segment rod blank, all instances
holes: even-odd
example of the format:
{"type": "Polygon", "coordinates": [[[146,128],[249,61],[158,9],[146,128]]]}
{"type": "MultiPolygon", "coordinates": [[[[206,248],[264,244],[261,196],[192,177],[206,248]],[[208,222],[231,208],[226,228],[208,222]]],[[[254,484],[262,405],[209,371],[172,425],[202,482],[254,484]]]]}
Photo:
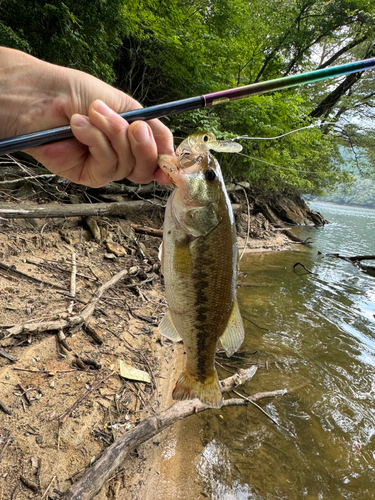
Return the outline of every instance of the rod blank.
{"type": "MultiPolygon", "coordinates": [[[[122,113],[119,114],[130,123],[137,120],[148,120],[181,113],[192,110],[227,102],[257,94],[289,88],[326,79],[375,68],[375,58],[369,59],[314,71],[253,84],[194,97],[122,113]]],[[[0,140],[0,155],[6,154],[55,142],[70,139],[74,137],[69,125],[0,140]]]]}

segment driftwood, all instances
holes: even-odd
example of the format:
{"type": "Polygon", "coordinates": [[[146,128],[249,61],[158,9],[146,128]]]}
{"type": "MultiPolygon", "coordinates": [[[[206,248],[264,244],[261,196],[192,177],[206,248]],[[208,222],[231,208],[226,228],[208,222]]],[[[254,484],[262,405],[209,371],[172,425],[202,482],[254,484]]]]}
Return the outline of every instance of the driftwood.
{"type": "Polygon", "coordinates": [[[339,255],[341,254],[333,253],[329,253],[331,254],[326,254],[327,257],[331,257],[338,258],[345,261],[349,262],[362,271],[370,275],[375,277],[375,267],[362,264],[362,261],[367,260],[375,260],[375,255],[369,255],[343,256],[339,255]]]}
{"type": "MultiPolygon", "coordinates": [[[[66,500],[90,500],[102,487],[106,481],[121,464],[128,452],[183,418],[210,409],[196,399],[191,401],[183,401],[175,403],[168,409],[157,415],[148,418],[141,422],[138,426],[122,435],[119,439],[106,449],[103,454],[97,461],[84,475],[80,480],[71,487],[64,498],[66,500]]],[[[223,392],[229,392],[253,377],[257,369],[253,366],[247,370],[243,370],[221,382],[223,392]]],[[[246,399],[236,398],[224,400],[223,407],[232,406],[244,406],[261,399],[279,396],[288,393],[287,389],[277,391],[265,392],[255,394],[246,399]]]]}
{"type": "Polygon", "coordinates": [[[365,255],[359,256],[361,255],[353,256],[341,256],[340,254],[334,253],[330,253],[325,255],[328,257],[333,257],[348,261],[353,263],[358,262],[365,260],[375,260],[375,255],[365,255]]]}
{"type": "Polygon", "coordinates": [[[107,203],[85,204],[60,205],[54,204],[43,205],[9,204],[0,204],[0,217],[9,219],[22,218],[60,218],[80,216],[88,217],[89,216],[121,216],[125,217],[135,211],[146,211],[153,210],[157,207],[164,207],[164,204],[158,200],[138,200],[131,201],[107,203]]]}
{"type": "Polygon", "coordinates": [[[311,238],[306,238],[308,239],[303,240],[292,233],[290,230],[286,229],[281,229],[280,231],[281,233],[286,235],[289,239],[296,243],[299,243],[308,246],[312,244],[311,238]]]}
{"type": "Polygon", "coordinates": [[[85,324],[93,313],[97,304],[104,292],[113,286],[128,274],[127,270],[125,269],[115,275],[107,282],[100,287],[99,288],[82,311],[78,314],[66,319],[61,319],[53,321],[28,323],[16,325],[6,330],[7,332],[4,339],[6,339],[12,336],[24,333],[39,333],[54,330],[62,330],[65,328],[70,328],[81,324],[85,324]]]}

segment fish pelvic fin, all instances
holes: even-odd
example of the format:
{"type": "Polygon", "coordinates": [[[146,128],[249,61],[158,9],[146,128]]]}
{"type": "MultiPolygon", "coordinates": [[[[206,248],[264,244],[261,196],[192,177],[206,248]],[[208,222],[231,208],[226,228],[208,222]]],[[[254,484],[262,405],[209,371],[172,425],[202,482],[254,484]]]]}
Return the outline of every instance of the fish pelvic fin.
{"type": "Polygon", "coordinates": [[[231,314],[226,328],[220,339],[221,344],[225,351],[228,357],[232,356],[240,347],[244,339],[244,328],[242,319],[237,301],[235,300],[231,314]]]}
{"type": "Polygon", "coordinates": [[[186,369],[180,376],[176,384],[171,397],[175,400],[189,400],[199,398],[201,402],[213,408],[220,408],[222,405],[222,395],[216,369],[213,375],[209,377],[203,382],[198,381],[195,377],[191,376],[186,369]]]}
{"type": "Polygon", "coordinates": [[[166,313],[162,319],[158,327],[160,333],[165,337],[174,342],[178,342],[182,340],[182,339],[175,326],[174,325],[171,315],[170,309],[168,309],[166,313]]]}

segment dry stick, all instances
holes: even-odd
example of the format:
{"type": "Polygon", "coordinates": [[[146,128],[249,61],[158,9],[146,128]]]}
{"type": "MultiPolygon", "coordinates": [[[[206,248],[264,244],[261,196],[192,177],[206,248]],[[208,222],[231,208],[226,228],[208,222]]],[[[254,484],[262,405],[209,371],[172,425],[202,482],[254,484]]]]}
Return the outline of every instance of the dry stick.
{"type": "MultiPolygon", "coordinates": [[[[176,422],[190,415],[207,410],[208,406],[196,399],[191,401],[181,401],[174,404],[169,408],[160,414],[150,417],[141,422],[138,426],[122,435],[119,439],[105,450],[103,454],[97,461],[84,475],[78,482],[74,484],[64,498],[64,500],[89,500],[98,492],[107,480],[120,465],[129,451],[162,431],[176,422]]],[[[256,373],[256,367],[252,367],[247,370],[240,370],[239,373],[224,380],[221,384],[225,391],[233,389],[239,385],[244,383],[256,373]]],[[[263,398],[273,397],[285,394],[287,390],[283,390],[259,393],[248,397],[253,402],[263,398]]],[[[249,404],[249,400],[239,399],[228,399],[223,402],[223,407],[230,406],[241,406],[249,404]]]]}
{"type": "Polygon", "coordinates": [[[7,265],[3,263],[0,263],[0,269],[7,272],[8,274],[18,276],[16,277],[21,277],[33,282],[42,284],[51,287],[61,289],[65,289],[64,285],[59,285],[47,282],[34,277],[20,271],[18,271],[12,267],[7,265]]]}
{"type": "Polygon", "coordinates": [[[3,448],[0,454],[0,463],[1,461],[1,460],[8,446],[11,442],[11,439],[8,439],[3,448]]]}
{"type": "Polygon", "coordinates": [[[47,488],[43,494],[41,498],[41,500],[46,496],[52,484],[56,477],[56,474],[51,480],[47,488]]]}
{"type": "Polygon", "coordinates": [[[59,423],[60,424],[64,423],[66,420],[71,414],[83,401],[86,397],[94,391],[105,381],[117,372],[112,372],[109,374],[103,379],[90,389],[82,396],[67,410],[61,415],[58,417],[59,423]]]}
{"type": "MultiPolygon", "coordinates": [[[[70,284],[70,294],[72,298],[75,298],[76,294],[76,277],[77,271],[76,258],[76,254],[73,250],[72,253],[72,266],[70,284]]],[[[75,303],[73,299],[70,303],[68,310],[68,311],[70,315],[73,311],[73,310],[75,303]]]]}
{"type": "Polygon", "coordinates": [[[7,359],[11,362],[13,363],[17,361],[19,359],[12,356],[4,350],[1,347],[0,350],[0,356],[1,356],[7,359]]]}
{"type": "Polygon", "coordinates": [[[70,285],[70,295],[74,298],[76,294],[76,276],[77,272],[76,259],[76,253],[74,252],[72,252],[72,267],[70,285]]]}
{"type": "Polygon", "coordinates": [[[12,415],[12,411],[9,409],[7,405],[0,400],[0,410],[9,415],[12,415]]]}
{"type": "Polygon", "coordinates": [[[135,232],[142,234],[144,234],[162,238],[163,236],[163,231],[159,229],[151,228],[152,227],[143,226],[131,223],[131,227],[133,228],[135,232]]]}
{"type": "MultiPolygon", "coordinates": [[[[58,271],[66,273],[71,272],[69,269],[65,269],[62,267],[56,264],[52,265],[44,262],[35,262],[28,259],[26,259],[26,263],[42,268],[45,268],[51,270],[55,272],[58,271]]],[[[98,279],[96,278],[92,278],[81,273],[76,272],[77,276],[82,277],[80,278],[86,279],[90,281],[98,281],[98,279]]]]}
{"type": "Polygon", "coordinates": [[[279,426],[278,422],[271,416],[260,406],[256,403],[250,399],[248,397],[241,394],[238,391],[234,390],[233,391],[234,393],[245,400],[249,401],[252,404],[258,409],[276,425],[279,426]]]}
{"type": "Polygon", "coordinates": [[[110,288],[128,274],[126,270],[122,270],[101,286],[96,292],[82,311],[68,320],[58,320],[47,322],[40,322],[17,325],[7,330],[8,334],[3,338],[6,339],[9,337],[23,333],[39,333],[54,330],[59,330],[79,325],[86,322],[93,313],[98,302],[103,294],[110,288]]]}
{"type": "Polygon", "coordinates": [[[0,188],[3,189],[15,189],[24,185],[25,181],[29,181],[27,180],[33,181],[36,179],[46,180],[50,180],[57,177],[55,174],[41,174],[43,175],[38,175],[32,176],[22,177],[18,179],[0,181],[0,188]]]}

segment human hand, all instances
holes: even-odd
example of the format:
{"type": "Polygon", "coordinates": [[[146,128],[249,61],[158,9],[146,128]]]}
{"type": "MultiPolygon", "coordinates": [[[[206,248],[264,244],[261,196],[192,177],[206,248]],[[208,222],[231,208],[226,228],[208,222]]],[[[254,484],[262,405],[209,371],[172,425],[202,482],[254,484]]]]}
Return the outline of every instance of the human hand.
{"type": "Polygon", "coordinates": [[[134,183],[148,183],[154,179],[163,184],[170,184],[169,178],[157,167],[158,154],[173,154],[173,139],[170,130],[158,120],[151,120],[147,122],[137,121],[129,124],[116,113],[140,108],[139,103],[116,89],[85,73],[68,68],[64,68],[46,63],[21,52],[0,47],[0,88],[5,89],[0,95],[0,136],[19,135],[49,128],[53,128],[70,123],[75,139],[55,143],[26,150],[52,172],[78,183],[93,187],[99,187],[111,181],[127,178],[134,183]]]}

